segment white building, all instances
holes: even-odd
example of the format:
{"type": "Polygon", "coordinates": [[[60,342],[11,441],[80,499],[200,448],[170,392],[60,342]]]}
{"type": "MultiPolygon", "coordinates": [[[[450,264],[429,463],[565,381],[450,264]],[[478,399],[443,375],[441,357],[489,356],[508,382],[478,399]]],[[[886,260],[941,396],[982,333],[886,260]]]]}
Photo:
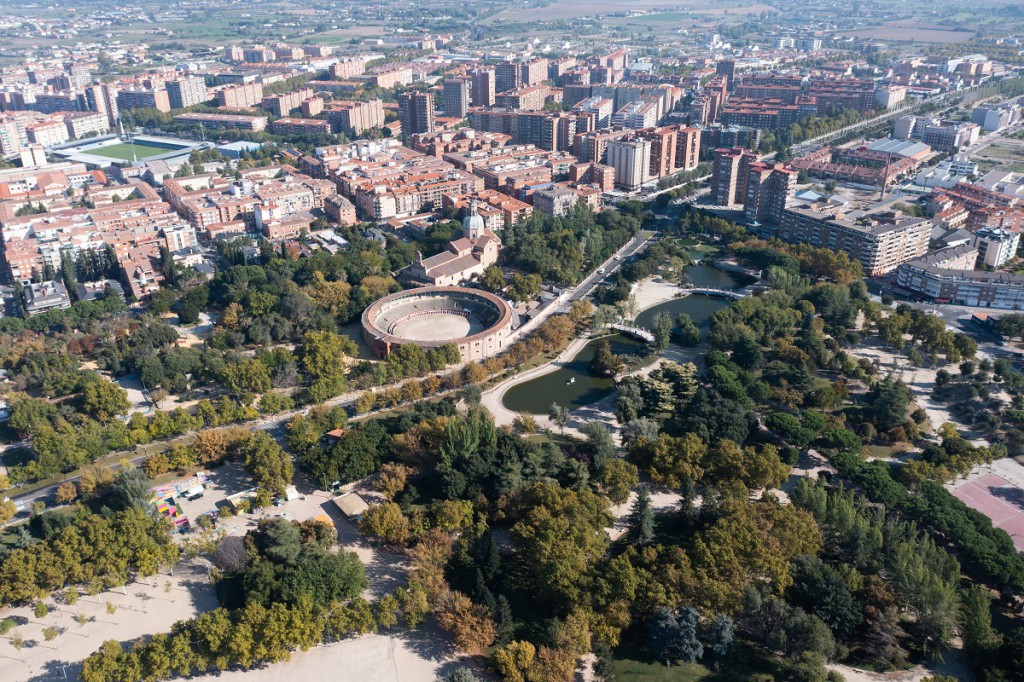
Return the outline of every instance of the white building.
{"type": "Polygon", "coordinates": [[[628,191],[638,190],[649,178],[649,172],[652,142],[648,139],[641,138],[612,140],[608,143],[607,152],[607,164],[615,170],[615,184],[628,191]]]}
{"type": "Polygon", "coordinates": [[[975,242],[978,252],[978,264],[998,268],[1016,255],[1020,237],[1019,233],[999,228],[982,228],[975,233],[975,242]]]}

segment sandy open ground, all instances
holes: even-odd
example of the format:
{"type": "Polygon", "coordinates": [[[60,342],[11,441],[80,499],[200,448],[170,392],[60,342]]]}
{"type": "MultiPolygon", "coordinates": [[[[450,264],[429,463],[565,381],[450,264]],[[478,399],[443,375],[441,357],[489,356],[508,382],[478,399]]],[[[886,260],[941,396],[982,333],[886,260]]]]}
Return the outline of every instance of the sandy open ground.
{"type": "MultiPolygon", "coordinates": [[[[864,358],[877,363],[881,377],[894,372],[911,390],[919,407],[923,408],[928,416],[932,429],[936,430],[944,423],[951,423],[969,439],[976,444],[988,444],[984,439],[975,437],[970,433],[970,429],[955,418],[945,404],[933,399],[936,374],[939,368],[930,368],[914,367],[906,357],[877,346],[860,344],[846,350],[854,358],[864,358]]],[[[953,374],[957,374],[959,370],[955,365],[944,367],[953,374]]]]}
{"type": "Polygon", "coordinates": [[[425,626],[419,630],[371,635],[317,647],[305,652],[295,652],[289,661],[250,671],[233,671],[190,678],[194,680],[244,680],[254,682],[317,682],[329,680],[360,682],[434,682],[438,676],[458,667],[476,667],[471,659],[457,654],[450,646],[448,637],[436,627],[425,626]]]}
{"type": "Polygon", "coordinates": [[[12,632],[0,639],[0,680],[11,682],[63,679],[62,666],[66,666],[68,680],[77,679],[80,662],[99,647],[106,640],[128,641],[144,635],[168,630],[175,622],[215,608],[217,603],[206,569],[200,562],[178,566],[172,577],[165,572],[152,577],[152,584],[137,582],[93,596],[82,595],[74,607],[56,603],[53,598],[44,600],[51,612],[42,619],[37,619],[31,607],[8,608],[0,610],[0,618],[12,618],[19,624],[12,632]],[[20,653],[12,646],[10,637],[13,632],[20,633],[27,643],[20,653]],[[63,633],[51,642],[44,641],[43,630],[47,627],[55,627],[63,633]],[[81,626],[74,620],[75,610],[91,619],[81,626]],[[106,611],[108,602],[117,608],[113,616],[106,611]]]}
{"type": "MultiPolygon", "coordinates": [[[[94,596],[81,595],[76,610],[92,619],[81,627],[74,619],[74,608],[47,598],[50,614],[38,620],[30,607],[0,609],[0,618],[13,618],[18,624],[14,631],[22,635],[28,644],[20,653],[10,643],[10,634],[0,638],[0,682],[21,682],[63,679],[61,665],[67,666],[68,679],[75,680],[81,661],[109,639],[126,642],[142,636],[168,631],[173,623],[218,607],[205,561],[177,565],[172,576],[166,570],[148,582],[135,583],[94,596]],[[64,632],[54,642],[44,642],[43,629],[53,625],[64,632]],[[118,608],[113,616],[107,613],[107,602],[118,608]]],[[[417,631],[364,636],[296,654],[292,661],[249,672],[238,671],[219,675],[231,679],[245,674],[264,681],[304,679],[311,680],[342,679],[375,682],[431,682],[461,659],[452,647],[450,639],[438,627],[429,625],[417,631]]],[[[333,494],[318,490],[299,473],[295,480],[301,496],[281,506],[223,519],[220,526],[227,535],[241,535],[254,528],[261,517],[279,517],[297,521],[327,515],[337,528],[339,549],[354,552],[365,566],[370,585],[363,597],[374,600],[405,583],[406,558],[373,547],[337,509],[333,494]]],[[[193,519],[222,505],[227,496],[245,490],[249,484],[246,476],[229,465],[211,471],[203,497],[193,502],[178,498],[186,515],[193,519]]]]}
{"type": "Polygon", "coordinates": [[[454,314],[434,314],[408,318],[397,323],[391,333],[398,336],[412,340],[429,341],[452,339],[459,339],[481,331],[486,327],[468,318],[454,314]]]}

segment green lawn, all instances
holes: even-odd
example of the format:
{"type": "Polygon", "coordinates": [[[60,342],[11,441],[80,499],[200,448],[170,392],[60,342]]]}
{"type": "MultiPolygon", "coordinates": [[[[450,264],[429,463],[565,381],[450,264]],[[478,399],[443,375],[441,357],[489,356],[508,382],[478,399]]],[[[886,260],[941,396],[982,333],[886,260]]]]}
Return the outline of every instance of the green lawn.
{"type": "Polygon", "coordinates": [[[710,664],[689,663],[679,664],[667,667],[650,659],[643,650],[627,644],[619,648],[613,663],[613,669],[619,682],[694,682],[699,681],[712,682],[728,682],[747,679],[755,673],[779,674],[779,658],[754,645],[740,639],[722,662],[720,668],[717,672],[712,669],[709,655],[705,660],[710,664]]]}
{"type": "MultiPolygon", "coordinates": [[[[93,156],[113,158],[128,161],[133,160],[132,145],[125,143],[119,143],[112,145],[99,148],[94,150],[84,151],[81,154],[93,156]]],[[[140,160],[173,151],[183,147],[169,147],[152,145],[136,142],[134,146],[136,158],[140,160]]]]}
{"type": "Polygon", "coordinates": [[[893,452],[892,448],[889,446],[873,445],[869,445],[864,447],[862,455],[866,458],[870,457],[883,459],[892,456],[893,452]]]}
{"type": "Polygon", "coordinates": [[[628,659],[615,659],[613,668],[617,678],[627,682],[634,681],[694,682],[708,678],[712,675],[712,671],[704,665],[687,663],[667,667],[659,663],[644,662],[628,659]]]}

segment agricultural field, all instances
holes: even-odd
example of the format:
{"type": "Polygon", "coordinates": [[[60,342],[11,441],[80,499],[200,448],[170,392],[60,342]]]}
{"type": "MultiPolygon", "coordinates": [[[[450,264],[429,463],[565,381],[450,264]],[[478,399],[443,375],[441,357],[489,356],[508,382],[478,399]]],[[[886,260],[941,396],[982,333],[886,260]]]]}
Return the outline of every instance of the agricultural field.
{"type": "MultiPolygon", "coordinates": [[[[748,2],[732,2],[716,3],[709,0],[640,0],[624,5],[613,0],[596,0],[586,3],[568,3],[552,4],[546,7],[513,8],[498,13],[483,22],[489,24],[504,22],[514,23],[523,22],[552,21],[594,16],[625,11],[664,10],[671,10],[675,12],[718,13],[743,14],[773,9],[769,6],[748,2]]],[[[653,19],[656,15],[649,16],[623,17],[638,22],[653,19]]]]}

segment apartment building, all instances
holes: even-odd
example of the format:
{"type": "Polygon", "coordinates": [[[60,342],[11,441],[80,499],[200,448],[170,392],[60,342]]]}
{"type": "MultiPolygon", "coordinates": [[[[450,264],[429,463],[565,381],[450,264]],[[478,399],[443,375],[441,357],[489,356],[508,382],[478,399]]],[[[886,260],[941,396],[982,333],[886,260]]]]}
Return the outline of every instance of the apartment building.
{"type": "Polygon", "coordinates": [[[617,127],[625,127],[634,129],[649,128],[654,127],[658,122],[660,114],[659,104],[657,102],[642,100],[636,100],[627,104],[617,111],[612,118],[612,126],[617,127]]]}
{"type": "Polygon", "coordinates": [[[615,181],[616,185],[627,191],[637,191],[650,177],[652,140],[639,137],[634,137],[629,139],[622,138],[609,141],[607,148],[607,165],[615,169],[615,181]]]}
{"type": "Polygon", "coordinates": [[[578,134],[574,137],[572,151],[580,162],[591,162],[609,165],[606,162],[608,145],[614,140],[629,136],[633,131],[626,129],[609,129],[592,131],[578,134]]]}
{"type": "Polygon", "coordinates": [[[267,118],[262,116],[253,116],[201,113],[178,114],[173,120],[178,123],[200,125],[210,129],[236,129],[252,131],[261,131],[266,129],[267,123],[267,118]]]}
{"type": "Polygon", "coordinates": [[[734,125],[765,129],[774,129],[785,128],[808,116],[815,115],[817,111],[817,105],[809,102],[803,106],[799,104],[785,104],[777,100],[759,100],[734,97],[721,110],[719,119],[723,125],[734,125]]]}
{"type": "Polygon", "coordinates": [[[920,140],[934,149],[942,151],[958,151],[977,142],[981,128],[978,124],[955,121],[943,121],[924,117],[904,116],[896,119],[894,123],[893,137],[900,139],[913,139],[920,140]]]}
{"type": "Polygon", "coordinates": [[[547,100],[551,95],[551,88],[541,85],[525,86],[500,92],[496,97],[495,106],[520,111],[539,111],[543,109],[547,100]]]}
{"type": "Polygon", "coordinates": [[[651,141],[650,162],[648,173],[648,178],[660,178],[672,174],[677,168],[676,156],[678,131],[675,127],[649,128],[637,131],[637,136],[651,141]]]}
{"type": "Polygon", "coordinates": [[[1020,233],[1000,228],[991,228],[985,227],[974,233],[974,244],[978,251],[978,265],[984,265],[997,269],[1016,256],[1020,239],[1020,233]]]}
{"type": "Polygon", "coordinates": [[[840,214],[835,216],[809,208],[790,208],[783,211],[778,237],[791,243],[804,243],[847,253],[861,263],[867,277],[883,275],[894,270],[902,264],[923,257],[928,251],[932,223],[929,219],[905,217],[898,211],[871,214],[853,213],[845,217],[840,214]]]}
{"type": "Polygon", "coordinates": [[[462,196],[452,195],[446,195],[444,199],[445,206],[453,208],[457,211],[464,211],[468,213],[471,203],[475,201],[478,214],[483,218],[486,227],[496,232],[529,219],[533,213],[534,207],[527,203],[496,190],[485,190],[462,196]]]}
{"type": "MultiPolygon", "coordinates": [[[[897,272],[897,284],[905,289],[924,296],[938,303],[1011,310],[1024,310],[1024,276],[1000,271],[983,271],[955,265],[943,252],[951,250],[945,249],[927,257],[902,264],[897,272]]],[[[972,254],[976,253],[972,247],[966,247],[972,254]]]]}
{"type": "Polygon", "coordinates": [[[165,86],[167,91],[169,103],[172,109],[177,109],[194,106],[205,102],[208,98],[208,93],[204,77],[198,76],[168,81],[165,86]]]}
{"type": "Polygon", "coordinates": [[[233,110],[244,109],[256,106],[263,100],[263,87],[261,82],[252,82],[222,88],[216,95],[218,105],[224,108],[233,110]]]}
{"type": "Polygon", "coordinates": [[[28,143],[27,136],[24,129],[24,124],[17,120],[13,119],[4,120],[0,118],[0,156],[8,156],[19,153],[28,143]]]}
{"type": "Polygon", "coordinates": [[[475,107],[489,107],[495,105],[496,95],[496,76],[494,68],[485,68],[475,70],[471,73],[472,91],[471,104],[475,107]]]}
{"type": "Polygon", "coordinates": [[[544,82],[548,77],[549,60],[541,57],[536,57],[520,64],[521,76],[522,84],[527,86],[538,85],[544,82]]]}
{"type": "Polygon", "coordinates": [[[359,136],[365,131],[372,128],[381,128],[384,124],[384,113],[383,102],[377,99],[362,101],[335,101],[330,103],[323,113],[325,118],[331,123],[332,132],[345,134],[351,137],[359,136]]]}
{"type": "Polygon", "coordinates": [[[554,217],[563,217],[571,213],[579,200],[578,194],[569,188],[557,186],[552,187],[536,192],[533,197],[535,210],[546,215],[554,217]]]}
{"type": "Polygon", "coordinates": [[[365,61],[361,58],[353,58],[349,59],[343,59],[333,64],[329,68],[330,78],[336,80],[347,80],[365,73],[365,61]]]}
{"type": "Polygon", "coordinates": [[[322,165],[337,170],[328,170],[340,193],[352,201],[361,215],[367,219],[380,221],[420,213],[424,205],[441,206],[446,194],[465,194],[485,190],[482,178],[458,169],[443,160],[422,154],[398,144],[394,139],[366,142],[316,150],[322,165]]]}
{"type": "Polygon", "coordinates": [[[444,80],[443,91],[443,97],[444,111],[446,116],[458,118],[465,118],[468,114],[470,103],[470,91],[471,81],[466,78],[452,78],[444,80]]]}
{"type": "Polygon", "coordinates": [[[398,65],[384,67],[370,75],[368,79],[371,85],[384,89],[391,89],[400,86],[407,86],[413,83],[413,72],[410,67],[398,65]]]}
{"type": "Polygon", "coordinates": [[[399,111],[399,117],[403,134],[409,136],[419,133],[426,133],[433,132],[436,126],[433,97],[430,93],[420,92],[407,92],[399,95],[398,99],[399,111]]]}
{"type": "Polygon", "coordinates": [[[747,167],[746,193],[744,199],[744,219],[749,223],[760,223],[779,224],[788,201],[792,199],[796,188],[798,171],[786,168],[780,164],[771,165],[761,162],[751,162],[747,167]]]}
{"type": "Polygon", "coordinates": [[[607,128],[611,125],[612,117],[614,113],[614,104],[613,100],[605,97],[593,96],[580,101],[573,105],[573,112],[587,114],[593,117],[593,129],[600,129],[607,128]]]}
{"type": "Polygon", "coordinates": [[[286,117],[275,120],[271,125],[271,129],[274,134],[281,135],[300,135],[304,136],[329,135],[332,133],[331,121],[320,119],[310,119],[286,117]]]}
{"type": "Polygon", "coordinates": [[[681,126],[677,129],[675,159],[675,170],[690,171],[696,169],[700,161],[700,150],[702,139],[702,131],[698,128],[681,126]]]}
{"type": "Polygon", "coordinates": [[[504,92],[516,89],[523,86],[521,65],[516,62],[503,62],[496,65],[494,69],[495,77],[495,86],[497,92],[504,92]]]}
{"type": "Polygon", "coordinates": [[[70,135],[68,128],[62,120],[47,120],[30,124],[25,126],[28,142],[32,144],[36,144],[46,148],[52,147],[69,141],[70,135]]]}
{"type": "Polygon", "coordinates": [[[260,104],[260,108],[272,114],[277,117],[284,117],[294,110],[299,109],[304,101],[313,97],[314,91],[310,88],[302,88],[286,93],[262,98],[260,104]]]}
{"type": "Polygon", "coordinates": [[[108,123],[106,115],[98,112],[72,112],[64,115],[62,120],[66,127],[69,136],[73,139],[79,139],[91,134],[101,134],[106,133],[109,129],[108,123]]]}
{"type": "Polygon", "coordinates": [[[165,89],[130,88],[118,91],[116,98],[117,108],[121,110],[127,110],[139,108],[152,108],[165,113],[172,111],[168,93],[165,89]]]}
{"type": "Polygon", "coordinates": [[[716,205],[725,206],[742,203],[745,199],[747,190],[746,183],[748,178],[747,167],[759,158],[754,152],[741,148],[719,149],[715,151],[712,177],[711,181],[712,197],[716,205]]]}
{"type": "Polygon", "coordinates": [[[462,128],[454,130],[449,130],[418,134],[412,137],[412,148],[421,153],[440,158],[449,153],[461,153],[494,149],[504,146],[511,142],[511,136],[497,133],[482,132],[471,128],[462,128]]]}

